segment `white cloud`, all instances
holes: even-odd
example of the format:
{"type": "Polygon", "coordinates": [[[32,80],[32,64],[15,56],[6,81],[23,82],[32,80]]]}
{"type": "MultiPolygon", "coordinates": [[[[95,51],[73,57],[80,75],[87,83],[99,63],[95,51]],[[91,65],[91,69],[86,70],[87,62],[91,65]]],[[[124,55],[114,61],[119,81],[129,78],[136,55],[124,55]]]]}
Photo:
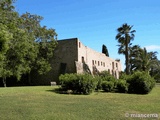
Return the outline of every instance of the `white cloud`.
{"type": "Polygon", "coordinates": [[[146,49],[150,51],[159,50],[160,50],[160,45],[151,45],[149,46],[145,46],[146,49]]]}

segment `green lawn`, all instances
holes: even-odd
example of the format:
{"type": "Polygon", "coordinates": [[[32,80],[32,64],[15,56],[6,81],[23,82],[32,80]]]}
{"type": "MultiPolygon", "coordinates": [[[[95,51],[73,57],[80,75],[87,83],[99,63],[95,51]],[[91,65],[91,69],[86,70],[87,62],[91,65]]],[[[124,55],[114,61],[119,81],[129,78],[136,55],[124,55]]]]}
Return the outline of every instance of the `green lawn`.
{"type": "MultiPolygon", "coordinates": [[[[159,114],[159,120],[160,118],[160,85],[158,85],[147,95],[122,94],[116,93],[110,93],[96,92],[90,95],[77,95],[59,94],[54,92],[55,87],[48,86],[28,87],[16,87],[0,88],[0,120],[114,120],[137,119],[141,119],[139,118],[124,117],[126,113],[132,114],[136,113],[143,114],[159,114]]],[[[152,118],[148,118],[149,120],[154,119],[152,118]]]]}

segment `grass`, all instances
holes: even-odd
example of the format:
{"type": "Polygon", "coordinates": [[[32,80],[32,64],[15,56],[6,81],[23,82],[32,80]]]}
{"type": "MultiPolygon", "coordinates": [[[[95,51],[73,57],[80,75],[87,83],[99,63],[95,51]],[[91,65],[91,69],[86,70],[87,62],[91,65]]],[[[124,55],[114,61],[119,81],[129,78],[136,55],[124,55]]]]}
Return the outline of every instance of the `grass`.
{"type": "MultiPolygon", "coordinates": [[[[90,95],[77,95],[59,94],[54,92],[55,87],[48,86],[28,87],[20,87],[0,88],[0,120],[115,120],[136,119],[138,118],[125,117],[125,113],[134,114],[132,113],[147,114],[152,114],[154,113],[159,114],[159,119],[160,117],[160,85],[157,85],[149,94],[145,95],[126,94],[112,93],[96,92],[90,95]]],[[[152,118],[148,118],[149,120],[154,119],[152,118]]]]}

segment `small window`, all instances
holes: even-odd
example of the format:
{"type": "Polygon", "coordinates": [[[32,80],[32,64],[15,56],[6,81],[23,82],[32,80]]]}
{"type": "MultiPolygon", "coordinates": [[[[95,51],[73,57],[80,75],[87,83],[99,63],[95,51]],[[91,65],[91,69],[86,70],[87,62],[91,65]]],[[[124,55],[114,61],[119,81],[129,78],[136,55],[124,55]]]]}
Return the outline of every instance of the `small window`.
{"type": "Polygon", "coordinates": [[[112,62],[112,69],[114,69],[114,62],[112,62]]]}
{"type": "Polygon", "coordinates": [[[82,63],[85,63],[84,57],[82,55],[82,63]]]}
{"type": "Polygon", "coordinates": [[[60,66],[60,74],[65,74],[66,72],[67,67],[67,63],[61,63],[60,66]]]}
{"type": "Polygon", "coordinates": [[[94,65],[94,60],[92,60],[92,65],[94,65]]]}
{"type": "Polygon", "coordinates": [[[100,63],[98,60],[98,65],[99,67],[100,63]]]}
{"type": "Polygon", "coordinates": [[[81,43],[79,41],[79,48],[81,48],[81,43]]]}
{"type": "Polygon", "coordinates": [[[102,61],[101,63],[101,67],[103,65],[102,61]]]}
{"type": "Polygon", "coordinates": [[[103,64],[104,68],[105,66],[105,61],[103,64]]]}
{"type": "Polygon", "coordinates": [[[118,63],[116,63],[116,67],[118,70],[118,63]]]}
{"type": "Polygon", "coordinates": [[[96,61],[95,59],[95,63],[96,65],[96,61]]]}

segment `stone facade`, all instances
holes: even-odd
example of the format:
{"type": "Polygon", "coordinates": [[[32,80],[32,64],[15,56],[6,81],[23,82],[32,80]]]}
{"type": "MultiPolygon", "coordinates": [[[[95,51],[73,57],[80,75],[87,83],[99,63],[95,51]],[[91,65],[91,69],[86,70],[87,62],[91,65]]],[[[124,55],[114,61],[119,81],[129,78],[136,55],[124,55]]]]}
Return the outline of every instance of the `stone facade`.
{"type": "Polygon", "coordinates": [[[96,74],[98,72],[105,71],[105,70],[109,72],[109,73],[113,75],[117,78],[119,78],[119,73],[121,70],[121,64],[119,60],[115,60],[106,56],[105,54],[97,52],[86,46],[81,43],[78,39],[79,38],[74,38],[70,39],[59,40],[58,43],[58,44],[54,52],[54,56],[52,60],[51,61],[52,69],[47,75],[39,76],[34,76],[34,80],[35,81],[37,82],[40,80],[44,81],[47,83],[45,84],[50,84],[51,81],[55,81],[58,82],[58,78],[60,74],[69,73],[82,73],[87,72],[92,74],[96,74]],[[35,79],[39,78],[38,79],[38,81],[35,80],[35,79]]]}
{"type": "MultiPolygon", "coordinates": [[[[77,38],[78,46],[78,62],[87,64],[92,74],[96,73],[97,71],[99,72],[103,71],[107,71],[111,74],[115,76],[117,78],[119,78],[119,73],[121,70],[121,65],[120,60],[115,60],[111,58],[106,56],[105,54],[97,52],[86,46],[84,46],[77,38]]],[[[81,71],[77,71],[77,73],[81,73],[81,71]]]]}

